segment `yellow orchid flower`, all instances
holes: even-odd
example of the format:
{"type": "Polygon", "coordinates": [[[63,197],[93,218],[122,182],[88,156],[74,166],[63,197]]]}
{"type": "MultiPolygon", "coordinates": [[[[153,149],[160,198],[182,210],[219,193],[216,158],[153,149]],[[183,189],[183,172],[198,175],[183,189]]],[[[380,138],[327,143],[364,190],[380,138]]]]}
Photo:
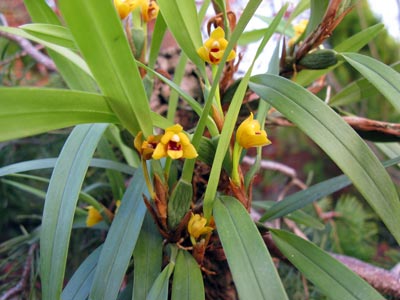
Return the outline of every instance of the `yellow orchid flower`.
{"type": "MultiPolygon", "coordinates": [[[[87,206],[86,208],[88,211],[88,215],[86,219],[86,225],[87,227],[91,227],[103,221],[103,217],[99,211],[98,209],[93,206],[87,206]]],[[[118,211],[121,201],[117,200],[115,204],[115,213],[113,214],[110,210],[105,207],[103,207],[105,213],[111,222],[114,217],[114,216],[118,211]]]]}
{"type": "Polygon", "coordinates": [[[148,22],[151,20],[156,19],[159,11],[159,7],[157,3],[154,1],[150,1],[145,10],[142,9],[142,14],[144,22],[148,22]]]}
{"type": "Polygon", "coordinates": [[[304,32],[306,29],[308,24],[308,20],[306,19],[302,19],[298,24],[293,26],[293,27],[295,34],[289,41],[288,43],[290,47],[292,47],[304,32]]]}
{"type": "Polygon", "coordinates": [[[202,235],[208,234],[209,233],[213,231],[213,227],[209,226],[206,226],[207,222],[207,219],[203,217],[199,214],[193,214],[192,212],[192,215],[188,223],[187,228],[191,240],[193,244],[196,244],[196,240],[202,235]]]}
{"type": "Polygon", "coordinates": [[[253,147],[264,146],[270,144],[271,142],[267,137],[266,131],[260,129],[260,123],[256,120],[253,119],[253,114],[251,113],[249,117],[244,121],[240,125],[237,130],[236,135],[236,140],[238,144],[242,147],[246,149],[253,147]]]}
{"type": "Polygon", "coordinates": [[[134,141],[134,145],[136,149],[142,157],[144,160],[148,160],[152,158],[152,155],[157,145],[160,141],[161,137],[161,135],[151,135],[145,140],[143,140],[143,133],[139,132],[135,138],[134,141]]]}
{"type": "Polygon", "coordinates": [[[122,20],[126,18],[132,11],[139,7],[140,7],[143,20],[146,23],[156,18],[159,11],[159,7],[157,3],[153,0],[149,1],[150,0],[114,0],[114,5],[116,8],[119,15],[122,20]]]}
{"type": "Polygon", "coordinates": [[[134,0],[114,0],[114,5],[119,15],[121,20],[125,19],[135,8],[136,7],[135,2],[134,0]]]}
{"type": "MultiPolygon", "coordinates": [[[[197,50],[198,55],[205,61],[211,64],[219,64],[224,54],[226,48],[229,42],[225,38],[225,32],[221,27],[217,27],[211,34],[209,39],[205,41],[202,47],[197,50]]],[[[228,56],[227,61],[229,61],[235,58],[237,54],[232,49],[228,56]]]]}
{"type": "Polygon", "coordinates": [[[177,124],[173,126],[168,128],[167,127],[165,134],[161,137],[160,141],[157,145],[152,155],[153,159],[159,159],[163,157],[169,157],[173,159],[186,158],[191,159],[197,157],[198,155],[197,151],[191,143],[187,135],[182,131],[183,129],[181,125],[177,124]]]}
{"type": "Polygon", "coordinates": [[[99,223],[103,220],[103,218],[99,211],[95,208],[93,206],[89,206],[85,208],[88,210],[88,215],[86,219],[86,225],[89,227],[91,227],[99,223]]]}
{"type": "Polygon", "coordinates": [[[159,11],[159,7],[155,0],[136,0],[135,3],[135,8],[139,6],[141,10],[141,14],[144,22],[148,22],[151,20],[156,19],[157,16],[159,11]]]}

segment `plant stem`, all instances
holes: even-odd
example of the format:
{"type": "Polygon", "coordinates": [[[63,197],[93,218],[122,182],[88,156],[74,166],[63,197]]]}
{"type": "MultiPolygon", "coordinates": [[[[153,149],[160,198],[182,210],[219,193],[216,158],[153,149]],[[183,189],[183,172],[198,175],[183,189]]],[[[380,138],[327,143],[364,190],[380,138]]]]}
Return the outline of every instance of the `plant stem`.
{"type": "Polygon", "coordinates": [[[147,187],[151,198],[153,201],[155,198],[155,194],[152,183],[150,179],[148,170],[146,161],[143,159],[141,160],[143,172],[146,184],[147,187]]]}
{"type": "Polygon", "coordinates": [[[243,147],[242,147],[236,142],[235,141],[232,157],[232,167],[231,178],[234,183],[238,186],[240,186],[240,178],[238,169],[239,167],[239,162],[243,147]]]}
{"type": "Polygon", "coordinates": [[[164,175],[167,182],[168,182],[169,175],[172,162],[172,160],[169,156],[168,158],[167,156],[164,169],[164,175]]]}

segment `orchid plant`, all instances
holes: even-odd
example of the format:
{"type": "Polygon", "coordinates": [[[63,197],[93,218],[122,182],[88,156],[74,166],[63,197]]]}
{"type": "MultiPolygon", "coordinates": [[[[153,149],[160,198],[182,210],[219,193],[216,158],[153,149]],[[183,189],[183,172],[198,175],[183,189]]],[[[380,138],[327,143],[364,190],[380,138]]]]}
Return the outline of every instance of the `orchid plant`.
{"type": "MultiPolygon", "coordinates": [[[[238,44],[246,43],[246,26],[254,17],[262,0],[249,0],[241,13],[232,11],[228,1],[155,0],[59,0],[59,16],[42,0],[23,0],[34,22],[17,28],[2,26],[0,30],[44,45],[69,89],[0,87],[0,141],[12,140],[75,125],[55,162],[46,195],[40,230],[40,276],[42,299],[105,299],[228,299],[226,287],[218,297],[214,284],[223,273],[231,274],[234,284],[232,299],[289,299],[272,258],[288,261],[328,297],[334,299],[384,299],[380,292],[326,252],[297,232],[273,226],[272,220],[285,218],[309,204],[352,183],[381,219],[395,240],[400,243],[400,204],[395,185],[384,167],[399,161],[399,148],[394,159],[384,166],[366,143],[330,104],[323,101],[308,89],[312,83],[343,63],[350,64],[400,112],[400,75],[391,67],[357,52],[382,30],[382,25],[376,25],[358,33],[334,49],[323,49],[325,41],[354,5],[353,1],[327,0],[302,1],[288,14],[289,5],[285,4],[263,30],[257,31],[258,49],[244,75],[240,77],[236,72],[243,53],[238,44]],[[252,213],[253,178],[260,168],[262,148],[271,144],[265,126],[268,116],[275,113],[295,125],[321,147],[345,174],[286,197],[255,217],[252,213]],[[105,157],[98,166],[131,176],[126,182],[108,172],[114,192],[113,208],[81,190],[99,142],[105,139],[108,148],[123,154],[123,162],[105,157]],[[69,245],[77,220],[76,212],[83,207],[84,227],[107,232],[103,241],[69,278],[65,278],[69,245]],[[157,58],[167,32],[171,33],[181,53],[172,79],[156,68],[157,58]],[[155,113],[149,102],[157,79],[171,90],[166,114],[155,113]],[[203,97],[199,100],[186,92],[181,83],[187,64],[194,66],[203,97]],[[177,115],[179,101],[186,103],[199,119],[192,124],[183,124],[177,115]],[[267,46],[276,48],[263,74],[254,74],[254,66],[267,46]],[[239,112],[246,102],[258,98],[259,106],[242,117],[239,112]],[[254,147],[254,164],[248,169],[242,168],[243,155],[254,147]],[[299,22],[297,16],[309,10],[309,20],[299,22]],[[207,168],[206,179],[201,179],[199,168],[207,168]],[[205,17],[211,6],[216,16],[205,17]],[[207,36],[202,35],[202,27],[207,27],[207,36]]],[[[34,162],[28,161],[17,166],[5,166],[0,169],[1,176],[36,169],[34,162]]]]}

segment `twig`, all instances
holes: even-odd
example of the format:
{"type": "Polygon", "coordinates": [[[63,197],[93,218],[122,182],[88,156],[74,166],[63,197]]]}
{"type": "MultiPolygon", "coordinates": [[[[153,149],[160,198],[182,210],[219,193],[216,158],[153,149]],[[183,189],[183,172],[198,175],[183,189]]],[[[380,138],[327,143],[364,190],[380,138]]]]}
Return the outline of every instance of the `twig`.
{"type": "MultiPolygon", "coordinates": [[[[361,261],[355,258],[349,256],[338,254],[330,253],[330,255],[345,265],[362,278],[378,291],[386,296],[392,296],[400,300],[400,276],[393,271],[389,271],[379,267],[361,261]]],[[[289,260],[285,257],[276,245],[270,233],[264,233],[262,237],[272,256],[277,258],[286,263],[292,265],[289,260]]]]}
{"type": "Polygon", "coordinates": [[[393,296],[400,299],[400,277],[393,272],[372,265],[359,260],[355,258],[343,255],[330,253],[334,258],[341,262],[369,283],[369,284],[382,293],[393,296]]]}
{"type": "Polygon", "coordinates": [[[306,240],[309,240],[303,231],[299,228],[295,222],[287,218],[283,218],[284,223],[288,226],[288,228],[292,230],[294,234],[295,234],[300,237],[306,240]]]}
{"type": "Polygon", "coordinates": [[[28,280],[31,268],[34,253],[39,244],[35,243],[30,246],[26,260],[23,270],[21,278],[17,285],[7,291],[1,296],[0,300],[6,300],[17,294],[22,292],[25,290],[28,280]]]}
{"type": "Polygon", "coordinates": [[[56,71],[56,67],[53,61],[47,56],[42,53],[30,42],[26,39],[18,36],[13,35],[9,33],[0,31],[0,36],[4,37],[10,40],[14,41],[19,44],[20,47],[29,55],[35,60],[39,63],[43,65],[48,69],[52,71],[56,71]]]}
{"type": "MultiPolygon", "coordinates": [[[[355,130],[361,133],[362,132],[366,133],[369,132],[374,132],[389,136],[395,139],[400,139],[400,123],[394,123],[386,122],[375,120],[354,116],[343,116],[343,120],[351,126],[355,130]]],[[[266,121],[266,124],[270,126],[282,126],[289,127],[296,126],[284,117],[278,117],[276,118],[272,118],[266,121]]]]}
{"type": "MultiPolygon", "coordinates": [[[[297,177],[297,175],[296,171],[292,168],[286,165],[281,163],[268,160],[261,160],[260,165],[261,168],[280,172],[289,177],[293,178],[297,177]]],[[[255,158],[248,156],[244,156],[242,162],[247,164],[252,165],[255,163],[255,158]]]]}
{"type": "Polygon", "coordinates": [[[346,116],[342,118],[351,126],[355,129],[357,130],[364,131],[375,131],[384,133],[390,135],[396,136],[400,138],[400,124],[396,123],[392,123],[379,121],[355,116],[346,116]]]}
{"type": "Polygon", "coordinates": [[[400,279],[400,263],[396,264],[390,271],[391,273],[395,275],[400,279]]]}
{"type": "MultiPolygon", "coordinates": [[[[12,62],[17,59],[21,58],[29,54],[24,50],[23,50],[11,56],[4,60],[0,61],[0,67],[8,64],[12,62]]],[[[38,51],[44,48],[46,48],[42,45],[36,45],[35,47],[38,51]]]]}

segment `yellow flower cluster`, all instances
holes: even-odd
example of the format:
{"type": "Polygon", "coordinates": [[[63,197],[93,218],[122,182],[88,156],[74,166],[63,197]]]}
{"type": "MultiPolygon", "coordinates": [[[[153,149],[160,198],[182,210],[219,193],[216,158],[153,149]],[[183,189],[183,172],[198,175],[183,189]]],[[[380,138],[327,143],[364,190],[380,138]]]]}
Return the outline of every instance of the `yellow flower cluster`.
{"type": "MultiPolygon", "coordinates": [[[[202,47],[197,50],[198,55],[205,61],[211,64],[219,64],[224,54],[226,48],[229,42],[225,38],[225,32],[221,27],[217,27],[211,34],[209,39],[205,41],[202,47]]],[[[235,51],[231,50],[228,56],[227,61],[233,60],[236,56],[235,51]]]]}
{"type": "Polygon", "coordinates": [[[184,133],[181,125],[177,124],[168,128],[167,128],[164,135],[150,136],[145,140],[143,140],[142,133],[140,133],[136,136],[134,141],[134,145],[136,149],[140,154],[144,160],[152,159],[160,159],[164,157],[168,157],[172,159],[176,159],[183,158],[191,159],[197,157],[198,155],[197,151],[191,143],[188,136],[184,133]]]}
{"type": "Polygon", "coordinates": [[[153,19],[157,17],[159,11],[159,7],[157,3],[153,0],[114,0],[114,5],[116,8],[119,15],[122,20],[126,18],[133,10],[140,7],[142,16],[144,22],[148,22],[153,19]]]}

